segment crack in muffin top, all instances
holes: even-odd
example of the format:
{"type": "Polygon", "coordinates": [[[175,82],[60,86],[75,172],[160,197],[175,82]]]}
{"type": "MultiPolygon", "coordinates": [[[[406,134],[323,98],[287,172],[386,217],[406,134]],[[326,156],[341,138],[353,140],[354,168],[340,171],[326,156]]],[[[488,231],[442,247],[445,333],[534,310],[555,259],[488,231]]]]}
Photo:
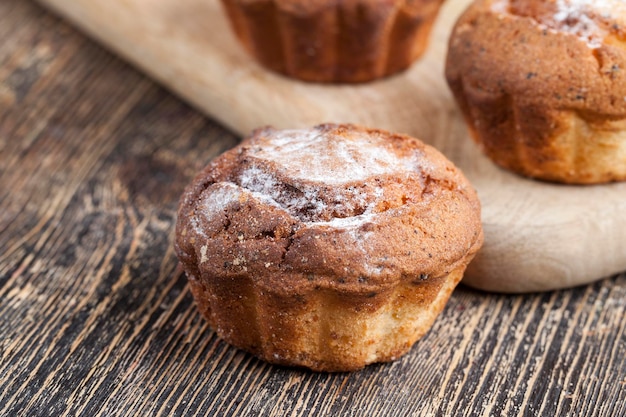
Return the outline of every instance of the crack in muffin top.
{"type": "MultiPolygon", "coordinates": [[[[259,199],[270,203],[286,211],[292,216],[305,223],[326,223],[330,226],[344,227],[361,223],[370,219],[373,215],[421,198],[424,187],[424,174],[431,168],[417,149],[408,150],[402,141],[393,141],[374,132],[365,135],[363,131],[347,129],[330,125],[322,125],[313,129],[278,131],[268,128],[256,132],[254,141],[244,145],[238,157],[240,165],[224,180],[259,199]]],[[[228,194],[232,198],[239,198],[232,189],[228,194]]]]}

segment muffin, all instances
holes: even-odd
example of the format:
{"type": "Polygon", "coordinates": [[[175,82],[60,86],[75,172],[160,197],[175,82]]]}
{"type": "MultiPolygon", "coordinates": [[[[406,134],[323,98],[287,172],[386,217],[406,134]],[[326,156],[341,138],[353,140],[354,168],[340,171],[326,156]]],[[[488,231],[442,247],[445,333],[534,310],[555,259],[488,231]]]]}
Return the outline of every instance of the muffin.
{"type": "Polygon", "coordinates": [[[262,65],[276,72],[306,81],[352,83],[368,81],[391,75],[406,68],[423,53],[426,48],[431,28],[443,0],[221,0],[224,6],[235,33],[249,53],[262,65]]]}
{"type": "Polygon", "coordinates": [[[175,247],[199,309],[222,339],[269,362],[324,371],[353,371],[373,362],[391,361],[405,353],[431,326],[482,243],[480,208],[476,193],[459,170],[433,148],[411,137],[356,126],[326,124],[307,130],[259,129],[239,146],[212,161],[186,189],[179,206],[175,247]]]}
{"type": "Polygon", "coordinates": [[[457,23],[450,38],[446,70],[446,77],[474,138],[496,164],[525,176],[550,181],[578,184],[600,183],[626,180],[626,2],[618,0],[593,1],[589,0],[478,0],[470,6],[457,23]]]}

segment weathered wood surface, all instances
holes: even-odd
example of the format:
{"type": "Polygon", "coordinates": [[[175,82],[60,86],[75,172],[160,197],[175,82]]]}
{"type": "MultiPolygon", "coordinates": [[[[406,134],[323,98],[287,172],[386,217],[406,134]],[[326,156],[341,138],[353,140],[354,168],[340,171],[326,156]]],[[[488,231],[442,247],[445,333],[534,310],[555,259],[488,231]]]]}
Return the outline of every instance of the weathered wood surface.
{"type": "Polygon", "coordinates": [[[568,187],[527,180],[495,167],[469,138],[465,124],[451,97],[443,76],[443,69],[449,33],[456,18],[471,0],[447,0],[440,14],[427,54],[406,72],[379,82],[353,86],[331,86],[302,83],[274,75],[255,64],[232,36],[218,0],[38,0],[60,13],[81,28],[134,63],[188,100],[243,135],[261,125],[271,124],[277,127],[309,126],[323,122],[353,122],[414,135],[436,146],[462,169],[476,188],[482,203],[486,243],[466,273],[465,282],[479,288],[502,292],[529,292],[565,288],[588,283],[626,270],[626,251],[621,250],[626,237],[626,183],[591,187],[568,187]]]}
{"type": "Polygon", "coordinates": [[[176,199],[191,176],[212,157],[237,143],[238,138],[192,109],[35,4],[21,0],[0,0],[0,416],[147,416],[151,415],[372,416],[483,416],[514,415],[537,416],[626,416],[626,274],[570,290],[522,296],[491,295],[459,287],[431,332],[404,357],[393,364],[372,366],[352,374],[319,374],[267,365],[221,342],[198,315],[171,248],[176,199]]]}

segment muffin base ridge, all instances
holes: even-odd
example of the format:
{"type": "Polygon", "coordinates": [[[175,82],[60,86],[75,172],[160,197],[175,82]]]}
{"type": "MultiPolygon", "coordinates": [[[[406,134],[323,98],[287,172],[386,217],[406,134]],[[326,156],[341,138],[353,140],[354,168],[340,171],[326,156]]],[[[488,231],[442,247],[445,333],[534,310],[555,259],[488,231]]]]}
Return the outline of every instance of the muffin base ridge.
{"type": "Polygon", "coordinates": [[[304,367],[317,371],[355,371],[371,363],[392,361],[402,356],[429,330],[463,276],[465,264],[444,277],[421,280],[419,276],[413,281],[378,293],[352,294],[337,293],[330,289],[321,289],[293,296],[289,302],[267,290],[255,289],[252,283],[242,284],[240,280],[221,283],[217,289],[211,290],[197,280],[189,279],[190,287],[202,313],[222,339],[272,364],[304,367]],[[228,302],[231,293],[230,285],[247,288],[246,294],[237,305],[228,302]],[[230,308],[212,311],[207,299],[213,299],[222,305],[226,303],[230,308]],[[233,316],[240,322],[233,323],[233,316]]]}

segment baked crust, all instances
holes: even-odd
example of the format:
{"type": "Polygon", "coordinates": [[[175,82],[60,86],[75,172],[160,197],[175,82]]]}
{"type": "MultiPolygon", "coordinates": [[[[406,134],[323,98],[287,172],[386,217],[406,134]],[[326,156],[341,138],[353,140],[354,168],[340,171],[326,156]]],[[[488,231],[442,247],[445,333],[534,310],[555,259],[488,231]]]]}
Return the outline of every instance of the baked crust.
{"type": "Polygon", "coordinates": [[[247,50],[264,66],[276,72],[306,81],[352,83],[363,82],[385,77],[405,69],[425,51],[431,28],[443,0],[222,0],[235,33],[247,50]]]}
{"type": "Polygon", "coordinates": [[[496,164],[526,176],[557,182],[586,184],[626,180],[626,3],[615,0],[594,1],[586,0],[479,0],[470,6],[455,26],[450,41],[446,69],[446,77],[474,138],[496,164]]]}
{"type": "Polygon", "coordinates": [[[279,131],[269,128],[258,130],[239,146],[216,159],[188,186],[179,208],[175,246],[200,309],[221,338],[272,363],[307,367],[315,370],[341,371],[358,369],[370,363],[396,359],[429,329],[483,241],[479,203],[475,192],[463,175],[436,150],[410,137],[349,125],[322,125],[310,130],[279,131]]]}

